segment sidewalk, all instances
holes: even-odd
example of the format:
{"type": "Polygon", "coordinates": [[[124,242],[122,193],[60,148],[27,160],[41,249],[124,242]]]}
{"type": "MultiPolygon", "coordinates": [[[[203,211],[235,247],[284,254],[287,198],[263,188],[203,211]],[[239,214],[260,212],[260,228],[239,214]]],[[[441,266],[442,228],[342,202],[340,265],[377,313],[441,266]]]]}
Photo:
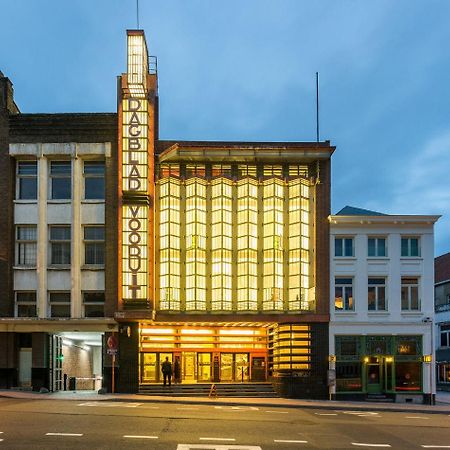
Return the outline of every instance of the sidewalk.
{"type": "Polygon", "coordinates": [[[93,391],[64,391],[43,394],[29,391],[0,390],[0,397],[16,399],[39,400],[71,400],[84,402],[101,401],[109,401],[141,403],[166,403],[212,405],[233,406],[262,407],[305,408],[309,408],[333,410],[340,409],[360,411],[364,410],[401,412],[405,411],[419,413],[450,414],[450,392],[439,391],[436,395],[436,405],[408,404],[395,403],[332,401],[276,398],[243,398],[227,397],[211,399],[207,397],[179,397],[149,396],[137,394],[110,394],[100,395],[93,391]]]}

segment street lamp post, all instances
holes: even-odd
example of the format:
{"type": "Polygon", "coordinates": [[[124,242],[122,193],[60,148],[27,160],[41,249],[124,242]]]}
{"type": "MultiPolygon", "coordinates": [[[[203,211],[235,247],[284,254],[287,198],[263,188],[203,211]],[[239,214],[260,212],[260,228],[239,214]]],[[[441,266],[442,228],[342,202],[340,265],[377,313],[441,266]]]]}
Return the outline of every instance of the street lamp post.
{"type": "Polygon", "coordinates": [[[433,365],[434,359],[434,336],[433,319],[429,317],[427,317],[422,320],[423,323],[429,323],[430,325],[430,362],[429,360],[430,367],[429,372],[430,370],[429,382],[430,380],[430,405],[434,405],[433,390],[433,381],[434,363],[433,365]]]}

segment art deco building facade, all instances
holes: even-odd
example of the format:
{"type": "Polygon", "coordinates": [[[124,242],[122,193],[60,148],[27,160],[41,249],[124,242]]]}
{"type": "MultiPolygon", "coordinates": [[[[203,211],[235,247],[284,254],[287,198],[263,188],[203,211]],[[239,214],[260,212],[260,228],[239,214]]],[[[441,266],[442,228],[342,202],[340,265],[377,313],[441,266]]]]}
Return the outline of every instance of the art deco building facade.
{"type": "Polygon", "coordinates": [[[157,74],[150,61],[143,31],[128,31],[128,69],[118,80],[118,114],[21,114],[13,103],[10,83],[3,77],[4,90],[1,134],[2,190],[8,213],[2,218],[2,289],[0,330],[8,343],[0,352],[1,383],[6,386],[21,384],[16,372],[20,360],[30,371],[30,386],[61,389],[63,373],[69,372],[68,359],[80,361],[80,352],[89,346],[89,332],[97,335],[95,347],[102,350],[102,356],[90,357],[91,366],[101,367],[83,378],[89,379],[101,372],[104,386],[122,392],[135,392],[161,380],[160,365],[166,357],[180,365],[182,383],[272,381],[281,393],[292,396],[325,397],[328,360],[330,161],[334,149],[329,142],[221,142],[159,140],[158,132],[158,97],[157,74]]]}

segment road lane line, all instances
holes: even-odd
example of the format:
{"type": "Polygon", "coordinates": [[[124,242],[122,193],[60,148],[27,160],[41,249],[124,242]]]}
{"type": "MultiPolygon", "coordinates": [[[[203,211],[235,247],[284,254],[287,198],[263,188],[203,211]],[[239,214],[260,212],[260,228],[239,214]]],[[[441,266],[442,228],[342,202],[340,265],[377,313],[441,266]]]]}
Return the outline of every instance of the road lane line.
{"type": "Polygon", "coordinates": [[[157,439],[160,437],[156,436],[140,435],[124,435],[123,438],[140,439],[157,439]]]}
{"type": "Polygon", "coordinates": [[[288,412],[286,411],[280,411],[268,410],[264,412],[271,413],[284,414],[288,414],[288,412]]]}
{"type": "Polygon", "coordinates": [[[177,410],[199,410],[199,408],[195,407],[177,407],[177,410]]]}
{"type": "Polygon", "coordinates": [[[229,442],[237,440],[234,438],[224,438],[206,437],[200,437],[199,440],[203,440],[218,441],[229,441],[229,442]]]}
{"type": "Polygon", "coordinates": [[[406,416],[407,419],[422,419],[426,420],[430,419],[428,417],[412,416],[406,416]]]}
{"type": "Polygon", "coordinates": [[[391,445],[389,444],[376,444],[364,443],[360,443],[352,442],[352,445],[357,446],[374,447],[391,447],[391,445]]]}
{"type": "Polygon", "coordinates": [[[323,416],[337,416],[337,413],[315,413],[316,415],[323,416]]]}
{"type": "Polygon", "coordinates": [[[80,433],[53,433],[49,432],[51,433],[46,433],[46,436],[63,436],[80,437],[84,435],[80,433]]]}
{"type": "Polygon", "coordinates": [[[421,445],[421,447],[426,448],[439,448],[441,449],[446,448],[450,448],[450,445],[421,445]]]}
{"type": "Polygon", "coordinates": [[[281,440],[274,439],[274,442],[279,443],[308,443],[308,441],[302,440],[285,440],[279,439],[281,440]]]}

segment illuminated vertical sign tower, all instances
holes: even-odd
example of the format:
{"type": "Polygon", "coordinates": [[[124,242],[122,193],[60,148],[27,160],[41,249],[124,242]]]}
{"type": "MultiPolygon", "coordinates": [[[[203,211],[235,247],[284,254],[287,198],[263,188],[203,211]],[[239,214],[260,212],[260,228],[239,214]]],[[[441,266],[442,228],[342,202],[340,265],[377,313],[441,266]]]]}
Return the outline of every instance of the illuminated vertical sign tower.
{"type": "Polygon", "coordinates": [[[154,213],[153,207],[154,191],[154,171],[155,109],[157,91],[156,74],[150,74],[147,47],[144,33],[140,30],[127,30],[127,50],[128,54],[127,73],[121,76],[119,90],[119,235],[119,265],[121,269],[120,290],[120,310],[135,309],[139,310],[152,308],[154,296],[153,268],[154,254],[154,235],[153,231],[154,213]]]}

